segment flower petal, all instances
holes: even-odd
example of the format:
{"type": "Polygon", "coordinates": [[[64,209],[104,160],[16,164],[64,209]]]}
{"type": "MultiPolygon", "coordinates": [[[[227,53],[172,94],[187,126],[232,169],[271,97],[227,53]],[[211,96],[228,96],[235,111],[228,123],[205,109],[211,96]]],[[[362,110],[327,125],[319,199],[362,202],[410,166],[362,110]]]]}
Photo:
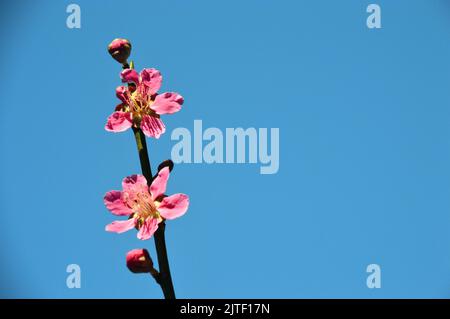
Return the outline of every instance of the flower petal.
{"type": "Polygon", "coordinates": [[[122,80],[122,82],[127,83],[134,82],[137,86],[139,83],[139,76],[137,72],[133,69],[124,69],[121,73],[120,75],[122,80]]]}
{"type": "Polygon", "coordinates": [[[144,133],[146,135],[149,137],[153,137],[158,139],[165,131],[165,126],[163,122],[158,118],[152,116],[146,115],[144,115],[141,120],[140,127],[144,133]]]}
{"type": "Polygon", "coordinates": [[[153,68],[148,68],[150,69],[143,69],[140,74],[140,83],[144,85],[147,89],[147,93],[151,95],[155,94],[160,88],[162,83],[162,77],[160,71],[157,70],[153,68]]]}
{"type": "Polygon", "coordinates": [[[117,111],[116,111],[109,116],[106,123],[105,128],[107,131],[116,132],[122,132],[126,130],[132,126],[132,121],[131,114],[127,112],[117,111]]]}
{"type": "Polygon", "coordinates": [[[136,219],[132,218],[124,221],[115,221],[110,224],[107,225],[105,229],[107,231],[111,232],[122,233],[127,231],[135,227],[135,220],[136,219]]]}
{"type": "Polygon", "coordinates": [[[146,240],[150,238],[155,232],[158,228],[158,223],[157,219],[153,218],[147,218],[141,227],[137,235],[137,238],[142,240],[146,240]]]}
{"type": "Polygon", "coordinates": [[[122,200],[122,192],[113,190],[106,193],[104,197],[104,203],[107,208],[112,214],[120,216],[129,216],[132,212],[132,211],[122,200]]]}
{"type": "Polygon", "coordinates": [[[158,114],[171,114],[179,111],[184,101],[183,97],[177,93],[173,92],[167,92],[162,94],[157,95],[154,102],[150,107],[158,114]]]}
{"type": "Polygon", "coordinates": [[[138,175],[133,175],[125,177],[122,182],[122,187],[124,191],[131,191],[136,192],[134,191],[139,191],[142,189],[147,189],[147,182],[146,178],[142,175],[136,174],[138,175]]]}
{"type": "Polygon", "coordinates": [[[159,197],[165,193],[168,179],[169,177],[170,171],[169,167],[165,167],[159,171],[157,176],[156,177],[153,181],[150,187],[150,192],[152,196],[153,200],[155,200],[159,197]]]}
{"type": "Polygon", "coordinates": [[[165,197],[159,206],[158,210],[163,218],[167,219],[174,219],[184,215],[188,208],[189,204],[189,198],[187,195],[179,193],[180,194],[175,194],[168,197],[165,197]]]}
{"type": "Polygon", "coordinates": [[[129,104],[128,97],[127,99],[128,88],[124,86],[118,86],[116,89],[116,96],[125,104],[129,104]]]}

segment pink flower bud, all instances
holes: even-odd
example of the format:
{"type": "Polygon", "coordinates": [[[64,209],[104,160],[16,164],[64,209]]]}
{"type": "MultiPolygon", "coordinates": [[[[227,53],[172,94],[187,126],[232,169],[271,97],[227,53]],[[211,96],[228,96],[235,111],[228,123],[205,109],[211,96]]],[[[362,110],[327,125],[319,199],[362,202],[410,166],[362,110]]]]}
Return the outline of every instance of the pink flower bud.
{"type": "Polygon", "coordinates": [[[126,256],[126,262],[127,266],[131,272],[136,273],[149,273],[153,272],[153,262],[147,250],[145,249],[135,249],[128,252],[126,256]]]}
{"type": "Polygon", "coordinates": [[[120,63],[123,64],[127,63],[127,60],[131,52],[131,44],[128,40],[119,38],[115,39],[110,43],[108,47],[108,51],[113,58],[120,63]]]}

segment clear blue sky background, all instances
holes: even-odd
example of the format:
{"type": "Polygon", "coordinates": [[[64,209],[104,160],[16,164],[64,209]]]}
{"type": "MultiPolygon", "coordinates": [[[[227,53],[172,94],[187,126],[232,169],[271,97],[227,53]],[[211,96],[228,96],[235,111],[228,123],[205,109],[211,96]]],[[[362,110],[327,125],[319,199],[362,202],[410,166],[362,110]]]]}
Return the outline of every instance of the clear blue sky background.
{"type": "Polygon", "coordinates": [[[136,68],[155,67],[163,71],[163,90],[178,91],[186,98],[182,112],[164,119],[169,131],[158,141],[148,140],[153,166],[169,157],[173,143],[169,134],[176,127],[192,128],[194,119],[202,119],[204,127],[280,127],[280,169],[277,175],[259,175],[259,165],[235,165],[180,164],[174,170],[168,193],[184,192],[190,194],[191,208],[183,218],[167,223],[167,242],[177,297],[355,297],[360,298],[401,297],[450,297],[450,5],[443,0],[376,1],[382,8],[382,30],[369,30],[366,26],[368,1],[170,1],[76,1],[82,8],[82,29],[66,28],[66,1],[23,1],[1,7],[0,147],[0,297],[54,297],[71,298],[96,297],[161,298],[160,288],[147,276],[130,274],[123,259],[129,249],[147,247],[155,257],[153,240],[140,242],[133,231],[120,235],[104,232],[104,226],[115,218],[103,206],[102,197],[107,190],[119,188],[124,175],[141,172],[132,133],[112,134],[103,130],[106,119],[117,103],[113,90],[119,83],[120,66],[107,55],[106,46],[116,36],[131,39],[136,68]],[[366,265],[374,263],[382,267],[382,289],[371,290],[366,287],[366,265]],[[66,265],[78,263],[82,270],[82,289],[66,288],[66,265]]]}

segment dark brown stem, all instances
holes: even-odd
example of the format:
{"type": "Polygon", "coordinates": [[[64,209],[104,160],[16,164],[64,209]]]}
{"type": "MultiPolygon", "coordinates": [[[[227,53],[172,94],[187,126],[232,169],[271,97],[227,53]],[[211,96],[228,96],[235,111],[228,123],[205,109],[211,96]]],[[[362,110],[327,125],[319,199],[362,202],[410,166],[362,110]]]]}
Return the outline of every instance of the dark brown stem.
{"type": "Polygon", "coordinates": [[[159,276],[160,284],[164,294],[165,299],[176,299],[170,271],[165,240],[165,223],[161,222],[157,230],[154,235],[155,243],[157,253],[159,269],[159,276]]]}
{"type": "MultiPolygon", "coordinates": [[[[171,276],[165,241],[165,225],[164,221],[159,224],[158,230],[154,233],[155,245],[157,254],[159,269],[158,283],[159,283],[163,292],[165,299],[176,299],[171,276]]],[[[135,138],[139,155],[142,173],[145,177],[147,179],[148,185],[151,185],[153,178],[148,153],[145,136],[141,129],[133,128],[135,138]]]]}
{"type": "Polygon", "coordinates": [[[141,167],[142,173],[145,177],[146,178],[149,185],[150,185],[153,179],[153,175],[151,169],[150,161],[149,159],[145,136],[142,131],[141,129],[133,128],[133,130],[135,138],[139,156],[141,167]]]}

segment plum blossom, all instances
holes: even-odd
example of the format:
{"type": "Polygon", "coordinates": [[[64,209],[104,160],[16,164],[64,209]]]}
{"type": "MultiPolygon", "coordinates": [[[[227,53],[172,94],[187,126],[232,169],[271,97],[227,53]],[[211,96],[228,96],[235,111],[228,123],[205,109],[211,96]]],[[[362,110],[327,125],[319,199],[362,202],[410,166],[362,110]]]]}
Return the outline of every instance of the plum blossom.
{"type": "Polygon", "coordinates": [[[189,196],[180,193],[169,196],[165,196],[166,187],[170,172],[169,167],[164,167],[160,171],[149,187],[146,178],[142,175],[132,175],[123,179],[122,184],[123,191],[112,190],[106,193],[104,197],[104,202],[108,210],[113,214],[119,216],[128,216],[127,220],[114,221],[106,226],[106,231],[120,233],[127,231],[133,228],[138,229],[137,237],[142,240],[146,240],[150,238],[158,228],[158,224],[165,220],[169,220],[177,218],[185,214],[189,205],[189,196]]]}
{"type": "Polygon", "coordinates": [[[127,86],[119,86],[116,90],[116,96],[123,102],[117,106],[115,112],[110,115],[104,128],[108,131],[117,132],[121,132],[126,130],[133,126],[140,129],[149,137],[159,138],[165,131],[165,125],[161,120],[159,115],[166,114],[171,114],[179,111],[184,101],[182,96],[174,92],[157,93],[161,86],[162,81],[162,77],[159,71],[153,68],[143,69],[139,74],[133,69],[126,69],[121,72],[122,82],[130,84],[127,86]]]}

